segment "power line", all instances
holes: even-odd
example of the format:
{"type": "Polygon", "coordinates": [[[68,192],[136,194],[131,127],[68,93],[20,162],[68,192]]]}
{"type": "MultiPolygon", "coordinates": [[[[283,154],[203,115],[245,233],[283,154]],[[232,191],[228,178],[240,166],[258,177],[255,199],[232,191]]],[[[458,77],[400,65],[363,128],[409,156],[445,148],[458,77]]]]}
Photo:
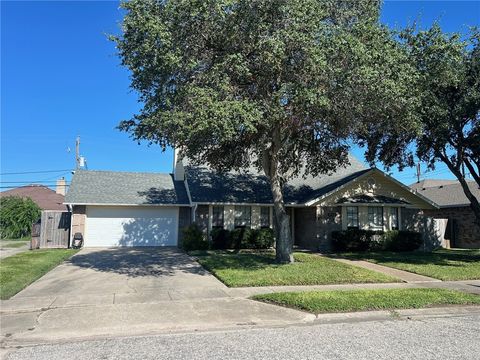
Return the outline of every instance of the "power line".
{"type": "Polygon", "coordinates": [[[32,171],[18,172],[4,173],[0,173],[0,175],[14,175],[31,174],[50,173],[72,171],[72,169],[61,169],[59,170],[55,170],[37,171],[32,171]]]}

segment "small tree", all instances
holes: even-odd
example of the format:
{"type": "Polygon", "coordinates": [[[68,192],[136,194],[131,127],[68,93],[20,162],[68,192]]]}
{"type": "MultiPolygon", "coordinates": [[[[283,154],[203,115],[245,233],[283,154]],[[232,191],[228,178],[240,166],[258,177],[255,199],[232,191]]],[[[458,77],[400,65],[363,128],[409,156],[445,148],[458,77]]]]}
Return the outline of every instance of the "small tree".
{"type": "Polygon", "coordinates": [[[391,37],[389,31],[378,23],[380,1],[254,0],[181,0],[175,1],[133,0],[121,4],[126,11],[122,36],[114,37],[122,62],[132,73],[132,86],[139,94],[143,109],[133,119],[120,123],[120,129],[131,133],[135,140],[145,140],[163,147],[176,146],[195,163],[206,163],[219,171],[245,168],[252,164],[269,178],[274,204],[274,221],[276,233],[276,257],[279,262],[293,262],[290,223],[283,201],[283,187],[289,179],[302,173],[316,175],[327,174],[348,163],[349,140],[361,133],[366,139],[380,122],[390,121],[409,131],[413,121],[410,109],[416,100],[410,85],[413,72],[402,50],[391,37]]]}
{"type": "Polygon", "coordinates": [[[405,132],[391,136],[389,129],[383,129],[382,138],[390,140],[389,144],[383,143],[371,144],[369,160],[373,161],[377,157],[389,166],[396,162],[403,166],[413,164],[388,156],[392,153],[410,153],[414,150],[405,145],[411,142],[415,145],[417,158],[426,162],[432,170],[438,162],[443,162],[459,181],[475,215],[480,224],[480,204],[472,193],[465,178],[464,167],[468,170],[476,183],[480,186],[480,51],[478,30],[472,29],[469,38],[463,42],[459,34],[444,34],[439,25],[436,24],[426,31],[417,31],[412,27],[399,34],[402,43],[418,73],[417,83],[411,85],[419,90],[419,106],[417,110],[419,117],[418,127],[414,133],[405,132]],[[387,148],[391,152],[384,152],[387,148]]]}
{"type": "Polygon", "coordinates": [[[39,220],[41,214],[41,210],[36,203],[29,198],[23,198],[15,196],[9,196],[0,198],[0,236],[3,238],[12,238],[14,239],[23,237],[29,235],[31,232],[31,228],[32,224],[39,220]]]}

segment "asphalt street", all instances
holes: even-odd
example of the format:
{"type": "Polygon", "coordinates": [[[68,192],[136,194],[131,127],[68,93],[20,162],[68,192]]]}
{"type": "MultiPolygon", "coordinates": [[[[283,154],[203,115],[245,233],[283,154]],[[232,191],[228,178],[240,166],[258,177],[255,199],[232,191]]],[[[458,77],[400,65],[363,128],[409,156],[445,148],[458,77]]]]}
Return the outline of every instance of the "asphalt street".
{"type": "Polygon", "coordinates": [[[320,324],[279,328],[248,329],[231,331],[173,334],[75,342],[10,349],[8,353],[2,352],[7,359],[43,359],[47,360],[82,359],[113,359],[117,360],[128,359],[190,359],[202,360],[229,359],[411,359],[480,359],[480,314],[467,315],[409,320],[393,320],[328,324],[320,324]]]}

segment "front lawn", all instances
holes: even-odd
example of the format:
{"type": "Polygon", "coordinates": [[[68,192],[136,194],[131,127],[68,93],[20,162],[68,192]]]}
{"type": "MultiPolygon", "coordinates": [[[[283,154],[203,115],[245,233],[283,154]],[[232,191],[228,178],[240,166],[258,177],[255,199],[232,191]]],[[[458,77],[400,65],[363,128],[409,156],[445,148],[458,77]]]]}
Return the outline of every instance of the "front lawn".
{"type": "Polygon", "coordinates": [[[365,253],[343,254],[340,256],[352,259],[360,259],[386,266],[419,274],[446,281],[453,280],[469,280],[480,279],[480,250],[449,250],[443,249],[428,253],[419,252],[397,253],[388,252],[382,253],[365,253]]]}
{"type": "Polygon", "coordinates": [[[217,251],[210,251],[195,254],[202,265],[228,286],[233,287],[260,286],[289,285],[310,285],[333,284],[398,282],[399,279],[358,267],[345,264],[320,256],[304,253],[294,253],[295,263],[283,265],[277,264],[273,253],[252,253],[242,252],[238,253],[217,251]]]}
{"type": "Polygon", "coordinates": [[[440,289],[390,289],[368,290],[328,291],[289,292],[265,294],[254,296],[253,299],[261,301],[308,311],[315,313],[347,312],[377,310],[386,310],[420,308],[448,305],[469,305],[480,304],[480,296],[452,290],[440,289]]]}
{"type": "Polygon", "coordinates": [[[24,237],[26,238],[14,239],[4,239],[0,240],[0,247],[1,249],[10,248],[18,248],[23,246],[29,243],[30,239],[31,241],[30,237],[24,237]]]}
{"type": "Polygon", "coordinates": [[[8,257],[0,261],[0,300],[8,299],[55,267],[74,254],[79,250],[65,249],[49,249],[47,250],[37,250],[25,252],[8,257]]]}

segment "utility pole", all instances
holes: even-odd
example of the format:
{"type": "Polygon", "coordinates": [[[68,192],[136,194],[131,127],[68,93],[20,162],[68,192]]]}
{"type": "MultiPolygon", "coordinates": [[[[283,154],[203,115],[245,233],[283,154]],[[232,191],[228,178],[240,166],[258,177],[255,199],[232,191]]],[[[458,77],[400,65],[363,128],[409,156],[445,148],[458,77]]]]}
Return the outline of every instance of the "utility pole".
{"type": "Polygon", "coordinates": [[[79,169],[80,167],[80,136],[77,136],[76,138],[75,149],[75,153],[76,169],[79,169]]]}
{"type": "Polygon", "coordinates": [[[420,172],[421,174],[420,162],[418,162],[417,165],[416,169],[417,177],[417,183],[420,183],[420,172]]]}

